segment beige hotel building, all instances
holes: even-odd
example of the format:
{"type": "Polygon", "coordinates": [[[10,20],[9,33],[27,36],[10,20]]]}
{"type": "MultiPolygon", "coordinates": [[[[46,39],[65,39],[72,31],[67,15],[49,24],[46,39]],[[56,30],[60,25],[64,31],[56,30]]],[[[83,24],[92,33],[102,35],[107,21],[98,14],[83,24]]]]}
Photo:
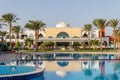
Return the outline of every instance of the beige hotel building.
{"type": "MultiPolygon", "coordinates": [[[[88,39],[88,33],[84,31],[83,30],[82,28],[78,27],[72,27],[67,23],[62,21],[59,23],[54,27],[47,27],[45,28],[41,31],[40,32],[38,38],[39,36],[39,42],[44,41],[42,42],[50,41],[55,42],[57,46],[62,45],[71,45],[75,42],[79,42],[79,43],[83,42],[83,41],[87,43],[88,39]]],[[[34,35],[34,31],[30,30],[26,30],[25,32],[24,30],[24,33],[19,35],[19,42],[25,43],[23,42],[25,42],[25,38],[29,37],[30,38],[33,40],[35,39],[34,35]]],[[[95,29],[91,31],[90,34],[91,40],[94,39],[100,40],[99,39],[99,30],[97,29],[95,29]]],[[[103,41],[107,41],[108,45],[109,43],[109,38],[107,37],[103,37],[103,41]]],[[[9,39],[6,34],[6,41],[9,42],[9,39]]],[[[15,41],[14,36],[15,36],[14,34],[12,35],[13,37],[12,41],[15,41]]]]}

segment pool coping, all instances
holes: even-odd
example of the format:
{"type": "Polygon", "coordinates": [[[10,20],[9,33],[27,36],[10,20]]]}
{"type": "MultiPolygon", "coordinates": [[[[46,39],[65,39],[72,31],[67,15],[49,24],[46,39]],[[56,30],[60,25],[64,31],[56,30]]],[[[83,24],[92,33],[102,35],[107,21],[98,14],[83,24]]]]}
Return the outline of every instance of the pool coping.
{"type": "Polygon", "coordinates": [[[77,52],[21,52],[19,53],[26,54],[54,54],[65,53],[69,53],[74,54],[72,53],[85,54],[119,54],[120,52],[79,52],[75,51],[77,52]]]}

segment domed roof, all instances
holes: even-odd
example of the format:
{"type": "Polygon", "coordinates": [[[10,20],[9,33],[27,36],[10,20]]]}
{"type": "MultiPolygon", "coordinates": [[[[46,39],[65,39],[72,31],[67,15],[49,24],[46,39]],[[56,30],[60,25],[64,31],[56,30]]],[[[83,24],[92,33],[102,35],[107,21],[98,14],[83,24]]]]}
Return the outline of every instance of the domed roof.
{"type": "Polygon", "coordinates": [[[63,28],[70,27],[69,24],[66,23],[62,21],[55,26],[58,28],[63,28]]]}

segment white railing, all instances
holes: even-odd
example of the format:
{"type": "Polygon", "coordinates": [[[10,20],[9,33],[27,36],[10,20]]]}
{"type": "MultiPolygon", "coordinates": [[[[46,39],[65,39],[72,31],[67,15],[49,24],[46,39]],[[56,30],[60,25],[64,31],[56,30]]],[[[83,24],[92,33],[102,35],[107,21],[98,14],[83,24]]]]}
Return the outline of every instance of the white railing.
{"type": "MultiPolygon", "coordinates": [[[[70,41],[77,42],[88,41],[88,38],[39,38],[38,41],[52,41],[65,42],[72,42],[70,41]]],[[[18,39],[18,41],[22,42],[26,42],[25,41],[24,39],[18,39]]],[[[95,40],[93,39],[99,40],[99,38],[91,38],[91,40],[95,40]]],[[[9,42],[9,39],[6,39],[7,42],[9,42]]],[[[12,39],[12,41],[15,41],[15,39],[12,39]]]]}

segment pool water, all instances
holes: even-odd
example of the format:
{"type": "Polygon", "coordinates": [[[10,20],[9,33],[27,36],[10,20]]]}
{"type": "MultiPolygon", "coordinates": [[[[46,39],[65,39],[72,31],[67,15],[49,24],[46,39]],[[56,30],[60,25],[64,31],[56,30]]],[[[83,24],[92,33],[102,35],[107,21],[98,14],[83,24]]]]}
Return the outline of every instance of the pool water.
{"type": "MultiPolygon", "coordinates": [[[[44,80],[120,80],[120,60],[119,55],[107,54],[101,54],[103,55],[99,54],[97,55],[85,54],[79,55],[81,54],[74,54],[73,57],[75,60],[71,61],[73,60],[68,61],[70,60],[62,60],[46,62],[46,68],[44,74],[44,80]]],[[[71,59],[71,56],[67,56],[70,57],[71,59]]]]}
{"type": "MultiPolygon", "coordinates": [[[[61,69],[61,70],[58,71],[60,72],[56,71],[45,71],[44,74],[45,80],[81,80],[79,79],[86,80],[120,80],[120,62],[118,61],[105,61],[99,62],[98,60],[98,65],[100,66],[94,67],[96,66],[92,63],[91,62],[90,67],[83,68],[80,70],[76,71],[70,70],[72,71],[65,71],[61,69]]],[[[82,64],[85,65],[87,64],[82,64]]]]}
{"type": "Polygon", "coordinates": [[[24,66],[14,66],[0,65],[0,80],[44,80],[43,71],[42,69],[37,69],[36,67],[24,66]]]}
{"type": "Polygon", "coordinates": [[[5,65],[2,66],[1,64],[0,69],[0,75],[5,75],[14,74],[18,74],[31,72],[36,70],[36,68],[35,67],[23,66],[3,66],[5,65]]]}
{"type": "MultiPolygon", "coordinates": [[[[102,55],[94,55],[84,54],[80,55],[80,54],[68,55],[67,53],[67,56],[61,55],[57,55],[54,59],[56,58],[56,60],[48,60],[52,58],[50,58],[46,61],[39,61],[39,67],[40,67],[44,65],[45,71],[42,73],[41,74],[43,76],[38,76],[36,75],[40,75],[40,74],[34,75],[35,74],[29,75],[30,77],[33,76],[33,77],[36,76],[35,78],[29,79],[18,79],[21,80],[120,80],[120,62],[119,58],[120,56],[114,55],[113,54],[107,55],[108,54],[102,55]],[[60,59],[62,60],[57,60],[57,58],[60,59]],[[72,59],[74,60],[69,60],[69,58],[72,59]]],[[[21,74],[25,73],[32,72],[36,70],[36,68],[30,66],[35,66],[36,62],[36,61],[32,60],[34,61],[25,60],[27,61],[21,61],[20,64],[17,64],[16,61],[12,61],[18,66],[8,66],[0,65],[0,75],[16,74],[23,73],[21,74]],[[28,66],[25,66],[26,65],[28,66]]],[[[9,79],[12,80],[14,79],[9,79]]],[[[1,78],[0,80],[2,80],[1,78]]]]}

